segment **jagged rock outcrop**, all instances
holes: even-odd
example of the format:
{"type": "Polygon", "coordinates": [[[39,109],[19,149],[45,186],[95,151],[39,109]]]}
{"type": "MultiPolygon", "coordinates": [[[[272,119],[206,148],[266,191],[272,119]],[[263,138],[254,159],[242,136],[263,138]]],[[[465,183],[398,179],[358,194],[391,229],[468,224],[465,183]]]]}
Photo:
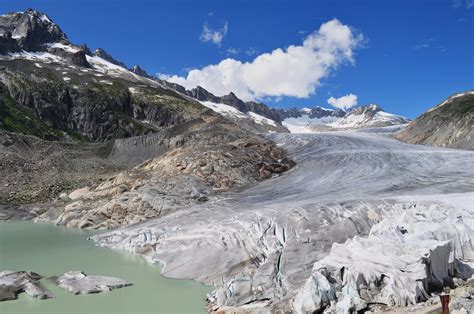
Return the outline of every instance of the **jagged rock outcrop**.
{"type": "Polygon", "coordinates": [[[216,96],[200,86],[197,87],[190,90],[187,90],[182,86],[178,84],[165,81],[162,81],[165,85],[172,88],[181,93],[189,96],[200,101],[210,101],[214,103],[222,103],[230,106],[235,108],[244,113],[253,112],[279,123],[281,122],[281,118],[280,111],[276,109],[271,108],[264,104],[251,101],[245,102],[240,99],[232,92],[227,95],[221,96],[216,96]]]}
{"type": "Polygon", "coordinates": [[[31,9],[28,9],[24,12],[17,12],[5,14],[0,16],[0,37],[15,39],[17,44],[0,45],[0,54],[4,54],[8,52],[16,52],[18,46],[21,50],[30,51],[40,51],[44,50],[44,44],[54,42],[69,43],[66,35],[59,27],[51,21],[47,15],[31,9]]]}
{"type": "Polygon", "coordinates": [[[344,117],[346,113],[344,110],[340,109],[333,110],[316,106],[317,107],[299,109],[295,108],[285,109],[280,109],[280,113],[282,120],[289,118],[298,118],[304,115],[308,115],[309,118],[314,119],[319,119],[329,117],[344,117]]]}
{"type": "Polygon", "coordinates": [[[103,49],[101,48],[97,48],[91,55],[99,57],[111,63],[122,67],[126,69],[127,68],[125,64],[119,61],[114,58],[107,52],[103,49]]]}
{"type": "Polygon", "coordinates": [[[440,104],[424,113],[419,117],[410,123],[406,128],[395,135],[395,138],[408,143],[438,146],[456,148],[474,150],[474,90],[462,93],[456,94],[448,98],[440,104]]]}
{"type": "Polygon", "coordinates": [[[131,69],[131,73],[132,72],[140,76],[142,76],[148,78],[153,78],[147,72],[138,65],[134,65],[131,69]]]}
{"type": "Polygon", "coordinates": [[[80,46],[68,45],[72,48],[68,49],[64,48],[69,46],[67,46],[60,44],[46,44],[47,51],[51,53],[64,59],[68,65],[69,64],[86,68],[91,68],[91,66],[88,62],[86,56],[88,50],[86,46],[80,46]]]}
{"type": "Polygon", "coordinates": [[[0,33],[0,54],[10,52],[17,52],[21,51],[21,49],[16,40],[12,38],[12,36],[11,32],[7,31],[7,32],[0,33]]]}

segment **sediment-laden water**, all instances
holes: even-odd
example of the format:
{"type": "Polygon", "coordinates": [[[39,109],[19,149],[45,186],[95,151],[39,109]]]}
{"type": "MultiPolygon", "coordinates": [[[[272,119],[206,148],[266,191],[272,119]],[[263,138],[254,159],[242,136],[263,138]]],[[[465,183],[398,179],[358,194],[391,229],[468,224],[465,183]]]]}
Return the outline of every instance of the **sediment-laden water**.
{"type": "Polygon", "coordinates": [[[73,295],[43,279],[42,281],[54,294],[56,298],[45,300],[34,299],[24,293],[20,294],[18,300],[0,302],[0,313],[154,313],[195,313],[204,312],[205,297],[211,288],[192,281],[168,279],[160,275],[160,267],[146,262],[143,258],[122,252],[96,247],[87,239],[93,232],[30,222],[0,222],[0,270],[31,270],[44,276],[59,275],[70,270],[81,270],[88,274],[104,275],[122,278],[130,282],[133,286],[98,294],[84,295],[73,295]]]}

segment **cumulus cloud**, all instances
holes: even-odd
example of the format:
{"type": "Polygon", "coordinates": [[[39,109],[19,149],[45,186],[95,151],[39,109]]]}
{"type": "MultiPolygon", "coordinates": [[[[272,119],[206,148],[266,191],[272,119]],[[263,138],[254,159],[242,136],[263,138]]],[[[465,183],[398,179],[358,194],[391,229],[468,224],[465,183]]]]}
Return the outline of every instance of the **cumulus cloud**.
{"type": "Polygon", "coordinates": [[[343,24],[336,18],[321,25],[319,29],[307,36],[301,45],[291,45],[285,49],[277,48],[271,52],[258,55],[252,62],[243,62],[230,58],[225,59],[218,63],[189,71],[186,77],[174,75],[168,77],[168,81],[180,84],[189,89],[200,86],[217,95],[222,95],[233,92],[244,100],[253,100],[265,97],[280,97],[284,96],[305,98],[315,93],[322,79],[326,77],[342,64],[354,62],[354,51],[360,44],[362,40],[362,34],[358,35],[348,26],[343,24]]]}
{"type": "Polygon", "coordinates": [[[222,42],[223,39],[227,33],[228,29],[228,24],[227,20],[224,24],[223,28],[217,30],[211,29],[208,25],[206,21],[203,26],[203,30],[200,36],[200,40],[203,42],[212,42],[217,45],[220,46],[222,42]]]}
{"type": "Polygon", "coordinates": [[[327,101],[327,103],[336,108],[346,110],[352,107],[357,105],[357,95],[351,94],[349,94],[338,98],[330,97],[327,101]]]}

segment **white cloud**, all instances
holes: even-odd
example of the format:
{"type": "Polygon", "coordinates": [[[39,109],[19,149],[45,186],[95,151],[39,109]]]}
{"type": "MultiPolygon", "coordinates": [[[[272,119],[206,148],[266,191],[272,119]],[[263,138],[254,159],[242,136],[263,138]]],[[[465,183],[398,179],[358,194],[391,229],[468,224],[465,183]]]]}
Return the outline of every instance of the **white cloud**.
{"type": "Polygon", "coordinates": [[[260,99],[267,96],[274,97],[286,96],[304,98],[314,94],[322,79],[326,77],[342,64],[347,63],[353,63],[354,49],[361,44],[362,36],[354,33],[349,26],[343,24],[335,18],[321,25],[319,29],[315,31],[305,38],[301,46],[291,45],[285,49],[277,48],[271,52],[258,55],[253,61],[244,63],[234,59],[228,58],[216,64],[189,71],[186,77],[174,75],[168,78],[169,81],[177,83],[189,89],[200,85],[216,95],[222,95],[233,92],[244,100],[251,100],[260,99]]]}
{"type": "Polygon", "coordinates": [[[230,48],[227,49],[227,53],[230,55],[236,55],[240,53],[240,49],[230,47],[230,48]]]}
{"type": "Polygon", "coordinates": [[[250,56],[256,55],[259,52],[253,47],[251,47],[246,50],[246,54],[250,56]]]}
{"type": "Polygon", "coordinates": [[[357,105],[357,95],[351,94],[349,94],[338,98],[330,97],[327,101],[327,103],[336,108],[342,109],[346,110],[352,107],[357,105]]]}
{"type": "Polygon", "coordinates": [[[228,30],[228,24],[227,20],[224,24],[223,28],[216,30],[211,29],[208,25],[206,21],[203,26],[203,30],[200,36],[200,40],[203,42],[208,42],[210,41],[219,46],[220,46],[222,41],[226,34],[228,30]]]}

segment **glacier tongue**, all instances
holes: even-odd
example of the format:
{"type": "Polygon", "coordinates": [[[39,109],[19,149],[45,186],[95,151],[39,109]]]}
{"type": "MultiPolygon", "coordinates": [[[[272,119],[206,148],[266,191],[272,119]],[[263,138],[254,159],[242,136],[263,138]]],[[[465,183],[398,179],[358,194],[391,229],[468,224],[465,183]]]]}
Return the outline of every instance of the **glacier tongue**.
{"type": "Polygon", "coordinates": [[[474,169],[465,161],[474,159],[474,152],[410,145],[389,139],[385,135],[368,133],[337,132],[313,134],[272,134],[270,138],[290,151],[298,165],[288,173],[243,190],[223,193],[198,206],[193,205],[164,217],[92,237],[98,245],[121,249],[142,255],[150,261],[164,264],[163,274],[170,277],[191,279],[214,285],[217,289],[208,297],[210,309],[226,311],[313,311],[325,309],[342,312],[349,308],[362,309],[372,302],[406,305],[424,300],[431,291],[449,283],[453,275],[462,277],[461,270],[468,272],[473,270],[460,262],[460,258],[472,258],[474,229],[474,169]]]}

